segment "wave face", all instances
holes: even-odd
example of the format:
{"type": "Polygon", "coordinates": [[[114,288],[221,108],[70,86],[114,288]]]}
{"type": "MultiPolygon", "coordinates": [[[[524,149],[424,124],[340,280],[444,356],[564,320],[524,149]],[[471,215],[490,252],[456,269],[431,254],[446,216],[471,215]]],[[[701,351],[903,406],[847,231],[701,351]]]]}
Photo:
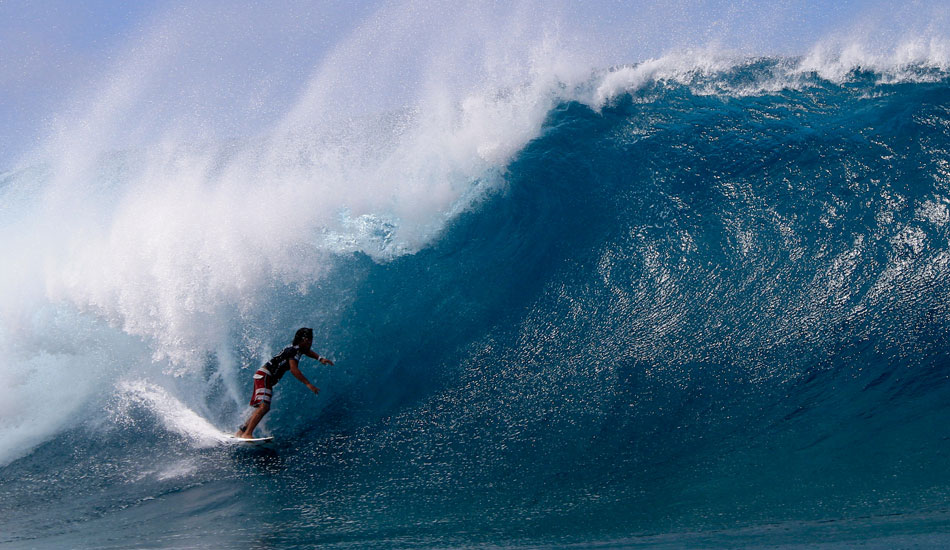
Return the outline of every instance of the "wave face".
{"type": "Polygon", "coordinates": [[[273,546],[401,547],[610,542],[617,546],[723,546],[865,540],[943,544],[950,479],[943,460],[950,451],[944,420],[950,412],[950,76],[931,51],[867,69],[813,56],[707,62],[687,55],[601,71],[577,80],[541,77],[521,86],[472,97],[450,115],[404,112],[355,122],[309,149],[278,156],[305,130],[291,122],[265,142],[119,152],[66,166],[97,177],[84,187],[64,181],[62,166],[40,164],[4,175],[1,192],[7,250],[26,270],[4,273],[5,304],[0,345],[14,394],[3,402],[0,542],[16,547],[273,546]],[[220,443],[241,419],[253,370],[303,324],[315,326],[318,351],[335,359],[339,367],[303,369],[325,389],[317,400],[288,375],[263,428],[278,437],[275,449],[248,453],[220,443]],[[354,180],[393,177],[361,193],[358,206],[343,199],[354,180]],[[322,205],[316,218],[274,192],[322,205]],[[318,186],[304,185],[318,172],[336,177],[318,186]],[[387,147],[356,147],[381,133],[387,147]],[[256,187],[247,173],[279,182],[256,187]],[[287,227],[273,221],[274,208],[286,213],[287,227]]]}

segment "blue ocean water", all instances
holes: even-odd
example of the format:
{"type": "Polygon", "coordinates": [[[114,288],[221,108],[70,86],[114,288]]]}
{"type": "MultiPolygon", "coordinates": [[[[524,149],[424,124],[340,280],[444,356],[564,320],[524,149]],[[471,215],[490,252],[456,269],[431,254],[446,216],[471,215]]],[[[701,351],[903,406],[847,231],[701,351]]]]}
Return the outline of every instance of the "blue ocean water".
{"type": "MultiPolygon", "coordinates": [[[[229,177],[229,167],[271,165],[256,144],[171,151],[157,161],[139,150],[113,151],[88,167],[96,183],[58,188],[57,167],[40,164],[3,175],[0,212],[46,213],[42,231],[25,230],[13,257],[31,259],[36,245],[62,243],[64,256],[43,262],[42,299],[9,293],[2,341],[5,361],[35,371],[14,383],[0,473],[0,546],[12,548],[465,548],[473,547],[756,548],[944,547],[950,543],[950,436],[945,423],[950,410],[950,77],[944,68],[912,63],[894,71],[854,68],[839,76],[806,69],[801,59],[766,57],[665,74],[641,65],[617,67],[532,99],[538,122],[508,144],[495,136],[479,143],[477,163],[429,153],[443,138],[359,153],[376,170],[416,175],[442,163],[449,190],[398,188],[410,198],[333,208],[332,223],[292,225],[284,234],[267,209],[257,218],[255,189],[229,177]],[[245,413],[253,370],[302,325],[315,326],[317,351],[336,360],[336,368],[306,362],[303,371],[324,390],[317,399],[289,376],[281,382],[263,430],[278,440],[272,449],[250,450],[223,445],[216,430],[232,431],[245,413]],[[57,205],[77,198],[87,210],[55,226],[57,205]],[[191,201],[200,201],[207,226],[196,231],[191,201]],[[442,192],[422,214],[410,207],[442,192]],[[420,150],[422,161],[395,165],[420,150]]],[[[353,122],[354,134],[412,135],[411,114],[353,122]]],[[[519,90],[507,90],[494,99],[521,107],[519,90]]],[[[290,182],[308,182],[297,159],[292,162],[290,182]]],[[[302,163],[326,171],[326,158],[302,163]]]]}

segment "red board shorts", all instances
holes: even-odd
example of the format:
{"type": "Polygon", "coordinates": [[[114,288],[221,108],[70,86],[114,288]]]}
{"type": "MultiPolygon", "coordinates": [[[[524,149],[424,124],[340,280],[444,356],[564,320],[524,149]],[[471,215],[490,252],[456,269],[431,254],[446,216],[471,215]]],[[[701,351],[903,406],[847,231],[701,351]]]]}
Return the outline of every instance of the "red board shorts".
{"type": "Polygon", "coordinates": [[[265,369],[259,369],[254,375],[254,386],[250,405],[256,407],[263,403],[270,404],[272,397],[272,388],[276,382],[273,376],[265,369]]]}

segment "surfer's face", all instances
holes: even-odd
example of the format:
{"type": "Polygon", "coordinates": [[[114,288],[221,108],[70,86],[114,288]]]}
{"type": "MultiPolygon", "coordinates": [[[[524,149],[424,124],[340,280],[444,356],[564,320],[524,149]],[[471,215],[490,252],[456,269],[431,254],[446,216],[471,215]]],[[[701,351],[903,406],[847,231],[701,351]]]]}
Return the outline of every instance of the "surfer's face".
{"type": "Polygon", "coordinates": [[[306,337],[301,340],[300,344],[299,344],[301,348],[305,349],[309,349],[312,345],[312,341],[313,341],[312,337],[306,337]]]}

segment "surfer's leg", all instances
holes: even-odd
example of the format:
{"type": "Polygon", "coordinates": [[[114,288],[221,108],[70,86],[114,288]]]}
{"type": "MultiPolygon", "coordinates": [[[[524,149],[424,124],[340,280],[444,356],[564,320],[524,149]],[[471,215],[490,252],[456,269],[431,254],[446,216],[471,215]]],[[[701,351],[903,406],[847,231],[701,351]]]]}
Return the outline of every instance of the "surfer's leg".
{"type": "Polygon", "coordinates": [[[247,438],[251,438],[254,430],[265,414],[269,411],[272,394],[272,390],[274,382],[267,372],[258,369],[254,376],[254,388],[251,400],[250,405],[256,408],[248,420],[236,433],[236,437],[247,438]]]}
{"type": "Polygon", "coordinates": [[[257,407],[248,420],[237,432],[235,437],[246,438],[253,438],[253,433],[256,427],[269,410],[269,403],[263,402],[257,407]]]}

